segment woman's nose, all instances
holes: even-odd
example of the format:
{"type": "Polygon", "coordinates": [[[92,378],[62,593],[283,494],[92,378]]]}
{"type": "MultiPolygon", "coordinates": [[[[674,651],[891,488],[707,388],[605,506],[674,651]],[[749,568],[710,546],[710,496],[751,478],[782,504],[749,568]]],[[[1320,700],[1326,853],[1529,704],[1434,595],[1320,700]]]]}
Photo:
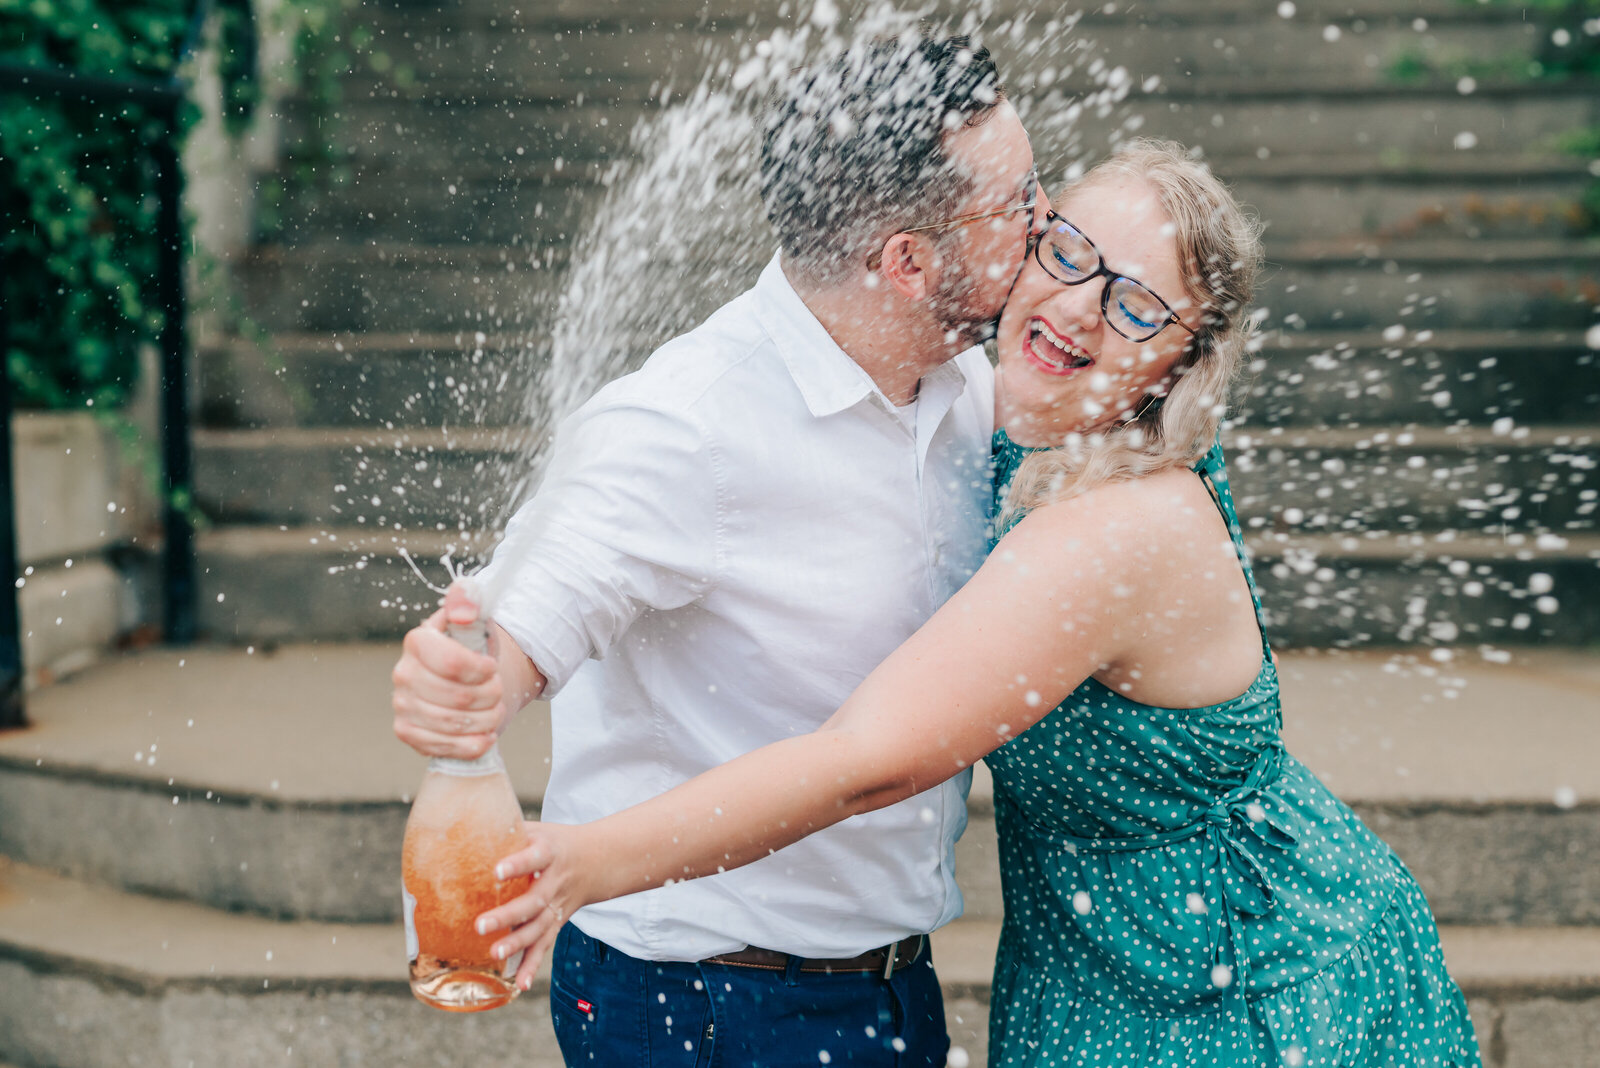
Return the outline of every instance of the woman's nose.
{"type": "Polygon", "coordinates": [[[1051,302],[1056,312],[1064,321],[1064,325],[1087,332],[1096,329],[1100,324],[1102,317],[1099,295],[1101,287],[1099,279],[1091,279],[1087,282],[1072,286],[1061,285],[1061,290],[1051,302]]]}

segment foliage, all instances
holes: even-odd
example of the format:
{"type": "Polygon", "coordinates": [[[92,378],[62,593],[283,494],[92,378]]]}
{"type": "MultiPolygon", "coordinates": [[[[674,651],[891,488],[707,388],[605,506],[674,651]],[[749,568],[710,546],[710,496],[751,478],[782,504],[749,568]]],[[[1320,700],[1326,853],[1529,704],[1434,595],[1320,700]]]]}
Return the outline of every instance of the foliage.
{"type": "Polygon", "coordinates": [[[1456,78],[1559,81],[1582,76],[1600,76],[1600,0],[1459,0],[1463,4],[1477,8],[1492,7],[1519,11],[1538,25],[1540,36],[1533,55],[1478,56],[1474,55],[1432,55],[1413,50],[1404,51],[1391,62],[1387,73],[1396,81],[1413,82],[1441,76],[1456,78]]]}
{"type": "MultiPolygon", "coordinates": [[[[1539,39],[1533,56],[1432,56],[1411,50],[1398,56],[1388,67],[1389,77],[1400,82],[1416,82],[1443,76],[1459,79],[1541,82],[1600,79],[1600,0],[1459,0],[1474,7],[1496,7],[1519,11],[1538,24],[1539,39]]],[[[1572,207],[1576,230],[1583,233],[1600,233],[1600,176],[1595,176],[1572,207]]],[[[1600,126],[1589,126],[1570,131],[1551,146],[1562,152],[1593,160],[1600,159],[1600,126]]]]}
{"type": "Polygon", "coordinates": [[[261,182],[257,224],[263,233],[276,233],[282,226],[285,214],[298,199],[312,197],[354,179],[350,148],[334,144],[335,118],[344,100],[344,78],[361,68],[381,78],[398,91],[409,90],[415,82],[415,71],[407,64],[395,61],[378,43],[373,30],[362,21],[362,0],[316,0],[281,9],[269,32],[294,34],[291,67],[280,74],[296,101],[298,121],[287,144],[283,168],[261,182]]]}
{"type": "MultiPolygon", "coordinates": [[[[161,116],[138,104],[104,105],[9,93],[0,109],[0,144],[6,164],[0,182],[8,226],[6,288],[11,334],[6,360],[20,406],[56,408],[117,405],[135,383],[138,348],[158,335],[163,317],[154,303],[153,282],[157,257],[154,165],[146,147],[172,135],[161,116]]],[[[198,0],[0,0],[0,57],[6,62],[107,76],[167,79],[175,75],[198,0]]],[[[248,24],[235,9],[222,8],[218,33],[225,116],[232,131],[241,130],[254,100],[253,51],[248,24]]],[[[181,108],[176,136],[181,140],[199,114],[192,103],[181,108]]]]}

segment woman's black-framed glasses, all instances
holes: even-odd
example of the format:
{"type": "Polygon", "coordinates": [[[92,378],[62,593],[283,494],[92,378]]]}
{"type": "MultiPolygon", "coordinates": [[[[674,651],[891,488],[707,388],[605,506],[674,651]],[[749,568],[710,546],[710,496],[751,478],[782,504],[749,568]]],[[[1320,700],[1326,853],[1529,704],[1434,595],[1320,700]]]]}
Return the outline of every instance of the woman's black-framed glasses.
{"type": "Polygon", "coordinates": [[[1098,277],[1106,277],[1101,299],[1102,314],[1109,325],[1128,340],[1139,343],[1151,340],[1169,325],[1177,325],[1192,335],[1197,332],[1184,324],[1168,303],[1137,280],[1110,270],[1105,264],[1096,246],[1076,227],[1052,211],[1048,213],[1044,230],[1032,239],[1035,258],[1041,267],[1056,280],[1070,286],[1085,284],[1098,277]]]}

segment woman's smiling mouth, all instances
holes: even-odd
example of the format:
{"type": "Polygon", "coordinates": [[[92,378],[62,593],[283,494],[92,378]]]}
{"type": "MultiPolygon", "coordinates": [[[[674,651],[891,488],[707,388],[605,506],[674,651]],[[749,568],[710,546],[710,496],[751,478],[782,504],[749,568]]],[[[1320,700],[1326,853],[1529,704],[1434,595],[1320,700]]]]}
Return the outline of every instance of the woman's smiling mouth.
{"type": "Polygon", "coordinates": [[[1036,316],[1029,320],[1024,345],[1025,354],[1041,369],[1050,374],[1064,375],[1081,368],[1090,366],[1094,362],[1083,349],[1061,335],[1044,319],[1036,316]]]}

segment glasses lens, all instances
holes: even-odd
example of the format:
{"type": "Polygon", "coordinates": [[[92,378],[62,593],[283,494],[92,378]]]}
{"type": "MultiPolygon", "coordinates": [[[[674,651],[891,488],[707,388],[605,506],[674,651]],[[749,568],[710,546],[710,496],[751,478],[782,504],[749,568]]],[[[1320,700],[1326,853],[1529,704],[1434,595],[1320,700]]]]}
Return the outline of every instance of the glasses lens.
{"type": "Polygon", "coordinates": [[[1131,340],[1138,341],[1146,340],[1158,333],[1169,321],[1170,311],[1160,298],[1140,284],[1126,277],[1118,277],[1111,283],[1106,304],[1107,317],[1115,328],[1131,340]]]}
{"type": "Polygon", "coordinates": [[[1071,284],[1080,283],[1094,274],[1099,266],[1099,258],[1095,249],[1083,235],[1065,221],[1055,219],[1040,237],[1038,253],[1039,261],[1046,271],[1059,280],[1071,284]]]}

